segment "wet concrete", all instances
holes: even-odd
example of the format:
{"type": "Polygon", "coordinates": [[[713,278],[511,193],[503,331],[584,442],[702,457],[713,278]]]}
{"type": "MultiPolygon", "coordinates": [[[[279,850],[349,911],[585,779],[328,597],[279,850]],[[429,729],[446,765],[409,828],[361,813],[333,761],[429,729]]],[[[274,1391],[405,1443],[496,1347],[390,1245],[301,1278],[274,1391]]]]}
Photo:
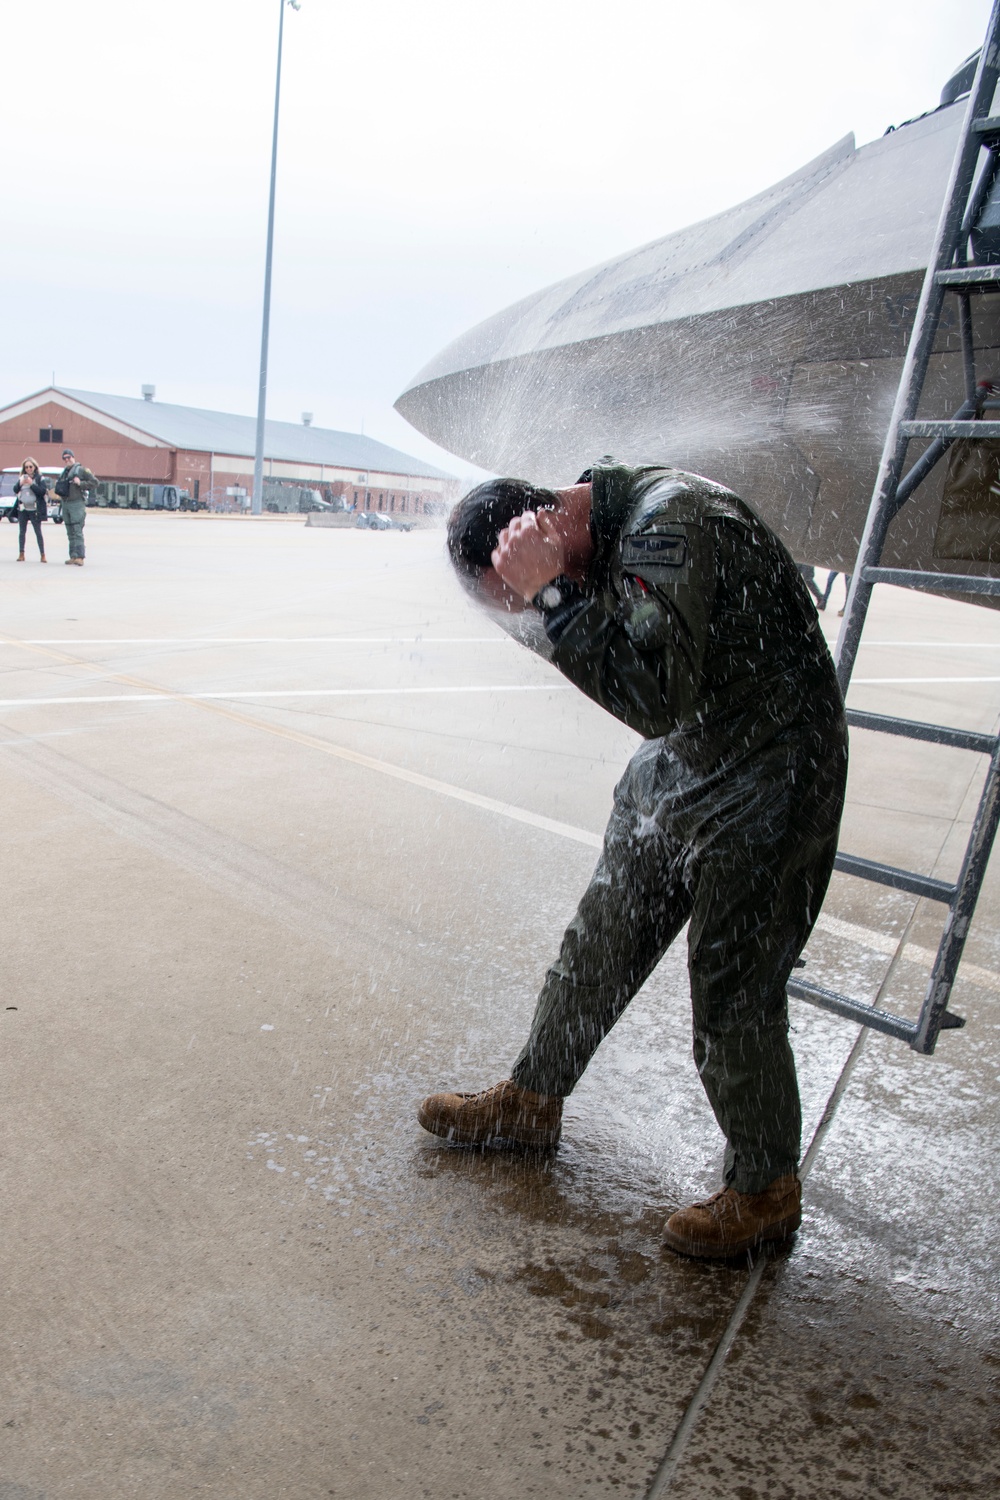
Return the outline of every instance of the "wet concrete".
{"type": "MultiPolygon", "coordinates": [[[[722,1145],[691,1064],[684,952],[671,953],[603,1048],[568,1106],[562,1147],[548,1158],[454,1152],[413,1122],[414,1100],[436,1086],[483,1086],[505,1073],[522,1039],[540,976],[590,871],[616,779],[636,740],[476,616],[450,584],[434,534],[377,535],[208,518],[98,516],[85,570],[0,562],[7,607],[0,659],[0,755],[8,929],[2,1063],[4,1096],[0,1500],[155,1496],[324,1497],[645,1494],[744,1288],[748,1268],[685,1263],[659,1248],[664,1215],[716,1184],[722,1145]]],[[[808,1182],[806,1222],[792,1252],[776,1257],[682,1458],[670,1491],[686,1497],[991,1495],[1000,1477],[988,1435],[996,1408],[995,1204],[990,1183],[1000,1081],[996,875],[990,876],[953,1006],[970,1019],[929,1061],[871,1036],[808,1182]]],[[[856,736],[846,846],[941,873],[953,862],[977,761],[930,773],[912,745],[887,767],[883,746],[856,736]]],[[[1000,675],[1000,620],[982,611],[889,593],[869,634],[946,641],[930,653],[866,647],[858,677],[1000,675]]],[[[809,954],[811,973],[874,994],[912,903],[838,876],[809,954]]],[[[796,1004],[793,1018],[809,1138],[854,1041],[856,1027],[796,1004]]],[[[859,686],[890,710],[993,728],[996,683],[859,686]]],[[[940,915],[920,908],[897,979],[900,1005],[916,1006],[940,915]]]]}

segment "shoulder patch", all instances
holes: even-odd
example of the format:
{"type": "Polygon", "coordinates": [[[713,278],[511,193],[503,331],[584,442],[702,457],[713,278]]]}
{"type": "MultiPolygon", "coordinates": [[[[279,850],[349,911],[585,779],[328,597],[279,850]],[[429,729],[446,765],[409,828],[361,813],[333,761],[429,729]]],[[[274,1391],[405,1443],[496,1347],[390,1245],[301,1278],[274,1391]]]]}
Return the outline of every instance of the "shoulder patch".
{"type": "Polygon", "coordinates": [[[659,533],[626,537],[621,544],[621,563],[626,571],[640,569],[643,564],[652,564],[658,567],[682,568],[688,559],[687,538],[682,534],[659,533]]]}
{"type": "Polygon", "coordinates": [[[629,638],[636,647],[643,650],[654,650],[666,645],[671,635],[669,617],[665,609],[652,598],[647,598],[633,607],[624,620],[624,629],[629,638]]]}

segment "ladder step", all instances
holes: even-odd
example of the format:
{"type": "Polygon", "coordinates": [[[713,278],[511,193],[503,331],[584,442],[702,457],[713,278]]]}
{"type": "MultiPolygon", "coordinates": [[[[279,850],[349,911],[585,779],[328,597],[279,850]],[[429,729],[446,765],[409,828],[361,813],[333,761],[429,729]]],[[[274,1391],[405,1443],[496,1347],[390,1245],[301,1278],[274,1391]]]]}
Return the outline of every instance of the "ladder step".
{"type": "Polygon", "coordinates": [[[966,575],[935,573],[914,570],[874,567],[867,567],[861,570],[863,581],[870,583],[881,583],[931,592],[980,594],[986,596],[1000,596],[1000,578],[979,577],[966,575]]]}
{"type": "MultiPolygon", "coordinates": [[[[788,996],[814,1004],[821,1008],[861,1023],[898,1039],[913,1043],[918,1033],[919,1024],[801,979],[792,978],[786,985],[788,996]]],[[[965,1018],[946,1009],[941,1018],[940,1029],[960,1029],[966,1025],[965,1018]]]]}
{"type": "Polygon", "coordinates": [[[1000,290],[1000,265],[974,266],[947,269],[936,273],[935,280],[938,285],[957,290],[982,288],[986,290],[995,289],[1000,290]]]}
{"type": "Polygon", "coordinates": [[[956,885],[927,876],[849,854],[838,853],[835,860],[835,870],[948,905],[952,903],[957,893],[956,885]]]}
{"type": "Polygon", "coordinates": [[[989,144],[986,138],[993,137],[1000,143],[1000,116],[979,117],[972,122],[971,130],[985,139],[983,144],[989,144]]]}
{"type": "Polygon", "coordinates": [[[969,438],[983,441],[1000,439],[1000,421],[978,420],[959,421],[953,420],[914,420],[900,423],[899,430],[900,435],[907,438],[946,438],[950,439],[969,438]]]}
{"type": "Polygon", "coordinates": [[[989,755],[993,755],[1000,741],[1000,737],[856,710],[848,709],[846,715],[848,724],[852,727],[887,733],[989,755]]]}
{"type": "Polygon", "coordinates": [[[809,1002],[834,1013],[859,1022],[883,1033],[912,1044],[917,1034],[917,1024],[888,1012],[801,979],[791,978],[787,985],[787,992],[789,996],[809,1002]]]}

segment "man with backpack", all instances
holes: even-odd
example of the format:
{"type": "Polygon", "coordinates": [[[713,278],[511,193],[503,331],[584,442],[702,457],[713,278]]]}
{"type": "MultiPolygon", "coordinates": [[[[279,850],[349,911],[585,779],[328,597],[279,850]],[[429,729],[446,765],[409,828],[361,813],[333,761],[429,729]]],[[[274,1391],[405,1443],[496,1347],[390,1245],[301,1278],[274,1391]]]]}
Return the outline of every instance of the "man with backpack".
{"type": "Polygon", "coordinates": [[[83,566],[85,557],[83,534],[86,517],[86,505],[98,482],[94,474],[85,466],[77,462],[71,449],[66,448],[62,455],[65,466],[54,488],[62,503],[61,507],[69,551],[66,565],[83,566]]]}

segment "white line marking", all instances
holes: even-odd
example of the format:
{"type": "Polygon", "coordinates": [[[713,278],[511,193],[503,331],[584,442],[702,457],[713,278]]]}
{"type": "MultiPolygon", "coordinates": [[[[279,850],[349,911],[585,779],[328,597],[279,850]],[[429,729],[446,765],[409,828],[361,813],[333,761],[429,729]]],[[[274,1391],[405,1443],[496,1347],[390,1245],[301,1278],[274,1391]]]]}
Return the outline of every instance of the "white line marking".
{"type": "MultiPolygon", "coordinates": [[[[769,1254],[759,1252],[742,1292],[699,1383],[675,1430],[671,1443],[651,1482],[644,1500],[663,1500],[672,1486],[698,1419],[721,1375],[727,1357],[740,1331],[770,1260],[769,1254]]],[[[834,1119],[857,1060],[865,1046],[867,1031],[861,1026],[830,1094],[799,1169],[799,1177],[804,1182],[812,1169],[823,1141],[834,1119]]]]}
{"type": "Polygon", "coordinates": [[[0,709],[37,707],[42,706],[139,702],[176,703],[203,701],[227,701],[247,699],[357,697],[478,693],[563,692],[571,691],[570,685],[554,684],[502,684],[434,687],[299,689],[273,690],[234,689],[210,692],[192,693],[173,692],[166,689],[160,692],[106,695],[88,695],[35,698],[0,699],[0,709]]]}
{"type": "MultiPolygon", "coordinates": [[[[94,704],[137,701],[165,703],[231,700],[250,697],[261,698],[391,695],[420,695],[436,693],[496,693],[526,691],[570,691],[569,685],[552,684],[492,685],[438,688],[403,688],[234,691],[183,695],[164,689],[158,692],[35,699],[0,700],[0,708],[18,708],[68,704],[94,704]]],[[[282,734],[344,760],[447,797],[599,850],[603,845],[603,836],[426,776],[295,732],[280,730],[282,734]]],[[[895,938],[821,913],[816,925],[819,929],[890,957],[896,951],[895,938]]],[[[1000,993],[1000,974],[964,961],[960,973],[973,983],[1000,993]]],[[[907,945],[902,956],[930,971],[937,954],[919,945],[907,945]]],[[[876,681],[993,681],[1000,679],[882,679],[876,681]]],[[[275,732],[272,726],[261,723],[254,726],[275,732]]]]}
{"type": "MultiPolygon", "coordinates": [[[[897,939],[888,933],[881,933],[822,913],[817,920],[816,927],[820,930],[855,943],[870,950],[892,957],[896,953],[897,939]]],[[[982,987],[1000,992],[1000,974],[963,960],[960,966],[961,976],[982,987]]],[[[936,951],[914,944],[907,944],[902,953],[902,958],[930,971],[937,956],[936,951]]]]}
{"type": "Polygon", "coordinates": [[[514,805],[502,802],[388,763],[378,761],[337,747],[336,753],[339,757],[425,789],[568,839],[596,849],[603,848],[603,836],[534,813],[514,805]]]}
{"type": "Polygon", "coordinates": [[[921,677],[851,678],[852,685],[915,685],[940,684],[1000,683],[1000,676],[950,676],[948,677],[921,677]]]}
{"type": "MultiPolygon", "coordinates": [[[[332,636],[282,637],[133,638],[26,638],[20,641],[0,641],[0,645],[193,645],[308,644],[452,644],[510,644],[513,639],[506,635],[486,637],[436,637],[419,635],[403,637],[391,636],[368,637],[332,636]]],[[[958,650],[1000,650],[1000,642],[874,640],[861,642],[861,647],[958,650]]]]}
{"type": "Polygon", "coordinates": [[[934,641],[889,640],[861,641],[861,647],[905,648],[910,649],[959,649],[963,650],[980,649],[1000,649],[1000,642],[972,642],[962,641],[958,642],[934,641]]]}
{"type": "Polygon", "coordinates": [[[145,638],[31,638],[0,641],[0,645],[101,645],[116,646],[139,645],[175,645],[186,646],[219,645],[282,644],[293,645],[314,644],[370,645],[375,644],[461,645],[498,644],[510,644],[512,639],[504,634],[498,637],[438,637],[417,635],[405,637],[386,636],[376,637],[349,637],[345,636],[319,637],[145,638]]]}

